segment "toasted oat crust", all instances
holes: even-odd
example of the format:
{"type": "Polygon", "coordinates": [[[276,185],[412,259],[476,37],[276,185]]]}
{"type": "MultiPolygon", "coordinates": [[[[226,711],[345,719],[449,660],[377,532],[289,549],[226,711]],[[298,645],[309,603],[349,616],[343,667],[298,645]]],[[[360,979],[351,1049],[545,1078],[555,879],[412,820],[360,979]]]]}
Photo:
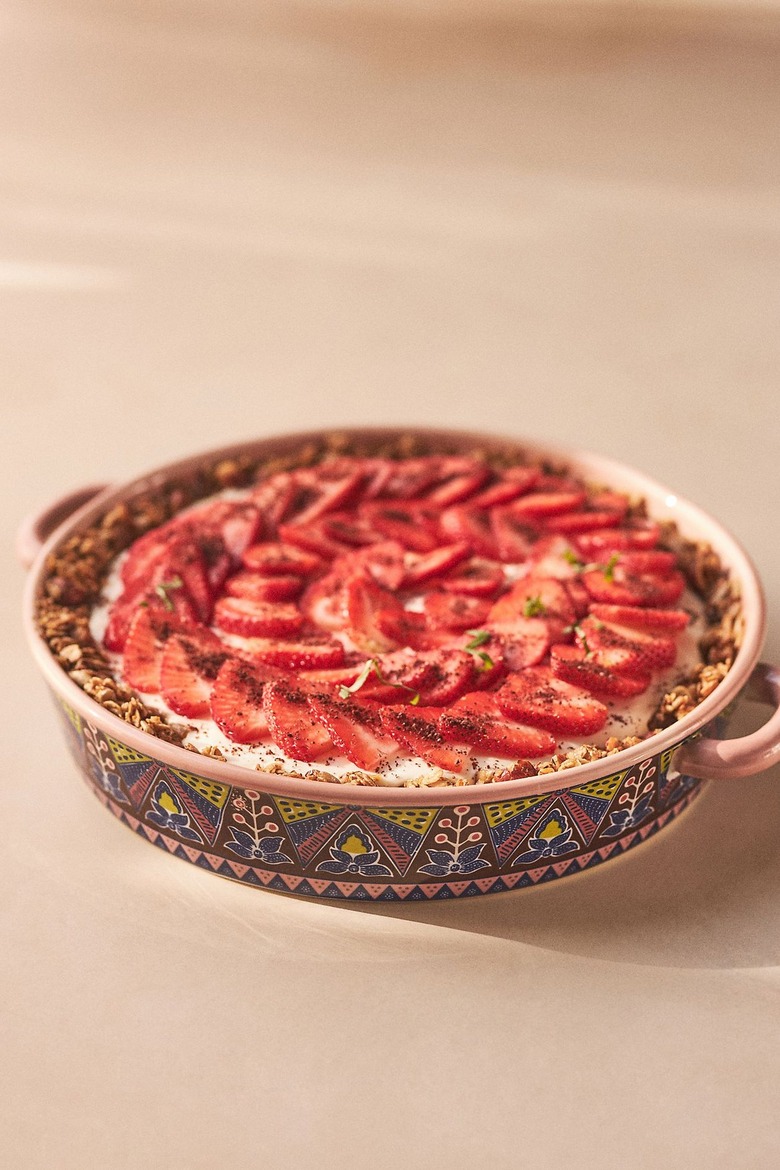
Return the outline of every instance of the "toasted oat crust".
{"type": "MultiPolygon", "coordinates": [[[[432,453],[449,453],[444,444],[428,444],[423,437],[407,433],[389,441],[354,441],[352,437],[336,432],[325,435],[319,443],[307,442],[291,455],[261,459],[242,457],[219,460],[196,473],[114,506],[83,533],[72,536],[48,556],[35,615],[39,631],[59,664],[79,687],[113,714],[136,727],[170,743],[182,744],[188,730],[147,707],[132,689],[113,677],[109,663],[90,633],[90,616],[114,559],[139,536],[171,518],[183,508],[228,487],[243,488],[275,472],[307,466],[337,455],[401,458],[432,453]]],[[[710,545],[683,539],[672,521],[663,526],[661,546],[675,552],[691,589],[704,601],[708,629],[699,644],[703,662],[664,696],[649,723],[650,735],[677,722],[714,691],[730,669],[742,640],[744,623],[739,591],[710,545]]],[[[492,783],[535,774],[547,774],[612,755],[642,741],[638,737],[610,738],[604,748],[587,744],[536,766],[525,761],[511,770],[480,769],[476,784],[492,783]]],[[[466,454],[485,460],[497,468],[528,462],[520,446],[505,445],[498,453],[477,445],[466,454]]],[[[339,777],[325,771],[306,772],[305,779],[374,786],[380,777],[356,770],[339,777]]],[[[470,783],[427,768],[405,787],[461,786],[470,783]]],[[[292,777],[303,776],[281,762],[261,769],[292,777]]],[[[644,499],[631,500],[630,514],[637,517],[647,515],[644,499]]],[[[200,752],[187,743],[186,749],[220,759],[224,756],[216,746],[200,752]]],[[[545,473],[559,473],[567,469],[545,461],[542,466],[545,473]]]]}

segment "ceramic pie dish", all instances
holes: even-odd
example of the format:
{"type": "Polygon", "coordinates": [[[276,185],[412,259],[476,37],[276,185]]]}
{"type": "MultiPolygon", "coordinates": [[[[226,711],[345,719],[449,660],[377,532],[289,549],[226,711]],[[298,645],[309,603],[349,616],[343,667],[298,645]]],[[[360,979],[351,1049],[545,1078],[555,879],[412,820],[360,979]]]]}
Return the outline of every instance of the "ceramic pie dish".
{"type": "MultiPolygon", "coordinates": [[[[713,518],[636,471],[598,456],[523,443],[526,458],[565,468],[584,480],[644,499],[653,521],[673,521],[686,539],[711,549],[739,597],[743,630],[724,678],[683,717],[634,745],[574,767],[485,783],[416,787],[381,787],[331,782],[245,766],[192,751],[126,722],[93,684],[91,697],[69,675],[59,639],[42,636],[39,619],[42,598],[52,592],[52,566],[71,549],[83,546],[96,525],[163,494],[182,505],[232,483],[231,476],[259,463],[270,466],[322,441],[322,434],[296,434],[212,452],[165,467],[122,487],[89,487],[58,501],[22,526],[19,555],[30,571],[25,597],[25,623],[32,650],[56,702],[71,752],[90,788],[117,818],[156,846],[217,874],[255,886],[304,896],[374,900],[436,899],[504,891],[573,874],[614,858],[665,827],[696,798],[706,780],[736,778],[758,772],[780,757],[780,713],[776,712],[760,731],[740,739],[721,739],[724,713],[749,684],[756,696],[776,707],[780,696],[780,674],[759,661],[766,617],[760,583],[746,554],[713,518]]],[[[497,457],[519,445],[495,436],[405,429],[346,432],[339,443],[367,450],[407,441],[450,453],[473,451],[475,445],[497,457]]]]}

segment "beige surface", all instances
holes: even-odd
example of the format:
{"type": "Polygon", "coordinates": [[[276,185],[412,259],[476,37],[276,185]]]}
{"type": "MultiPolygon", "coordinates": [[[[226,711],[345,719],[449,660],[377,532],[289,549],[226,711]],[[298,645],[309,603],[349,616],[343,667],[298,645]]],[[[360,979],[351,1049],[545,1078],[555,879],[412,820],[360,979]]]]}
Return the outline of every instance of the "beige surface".
{"type": "MultiPolygon", "coordinates": [[[[631,461],[707,506],[741,538],[761,569],[773,611],[767,652],[780,659],[780,553],[776,533],[780,276],[779,74],[776,38],[631,31],[626,22],[552,35],[518,22],[483,28],[314,15],[248,17],[246,7],[164,6],[17,3],[0,14],[0,333],[3,362],[2,528],[7,549],[22,513],[82,481],[119,479],[211,443],[323,423],[400,421],[470,425],[580,444],[631,461]]],[[[769,1170],[779,1165],[778,1042],[780,975],[780,774],[714,786],[679,824],[620,862],[544,889],[458,904],[380,910],[299,903],[222,882],[149,848],[107,816],[74,775],[16,624],[21,573],[8,563],[3,571],[5,632],[0,1067],[0,1162],[11,1170],[205,1170],[229,1165],[294,1170],[567,1166],[629,1170],[769,1170]]]]}

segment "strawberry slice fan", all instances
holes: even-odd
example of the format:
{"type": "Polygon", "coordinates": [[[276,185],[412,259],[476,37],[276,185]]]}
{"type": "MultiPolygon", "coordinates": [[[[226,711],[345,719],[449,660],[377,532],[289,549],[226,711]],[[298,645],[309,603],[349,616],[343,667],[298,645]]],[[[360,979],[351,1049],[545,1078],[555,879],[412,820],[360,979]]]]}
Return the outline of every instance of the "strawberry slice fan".
{"type": "Polygon", "coordinates": [[[528,771],[568,740],[596,736],[677,661],[677,643],[691,617],[679,604],[686,583],[672,551],[660,547],[659,525],[632,515],[628,498],[530,467],[498,469],[470,457],[429,456],[403,460],[342,458],[271,475],[243,495],[207,500],[135,540],[121,566],[119,596],[110,606],[104,642],[109,651],[122,655],[122,678],[144,695],[159,695],[180,718],[212,721],[226,740],[250,749],[254,744],[304,764],[343,758],[358,770],[389,773],[400,756],[468,781],[487,756],[528,771]]]}

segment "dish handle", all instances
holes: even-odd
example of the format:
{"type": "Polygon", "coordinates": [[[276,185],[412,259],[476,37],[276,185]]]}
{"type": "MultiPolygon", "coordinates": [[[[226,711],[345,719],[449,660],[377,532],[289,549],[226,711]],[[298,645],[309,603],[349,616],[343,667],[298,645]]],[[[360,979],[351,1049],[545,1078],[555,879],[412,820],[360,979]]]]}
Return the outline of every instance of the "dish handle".
{"type": "Polygon", "coordinates": [[[101,484],[82,487],[64,496],[60,497],[42,509],[26,517],[22,522],[18,530],[16,540],[16,554],[24,569],[30,568],[48,537],[75,512],[105,490],[108,485],[101,484]]]}
{"type": "Polygon", "coordinates": [[[708,737],[703,737],[683,745],[675,754],[674,767],[679,773],[699,779],[735,779],[755,774],[780,761],[780,669],[769,664],[759,662],[754,669],[748,682],[745,697],[775,707],[774,713],[760,729],[748,735],[734,739],[720,740],[708,737]]]}

